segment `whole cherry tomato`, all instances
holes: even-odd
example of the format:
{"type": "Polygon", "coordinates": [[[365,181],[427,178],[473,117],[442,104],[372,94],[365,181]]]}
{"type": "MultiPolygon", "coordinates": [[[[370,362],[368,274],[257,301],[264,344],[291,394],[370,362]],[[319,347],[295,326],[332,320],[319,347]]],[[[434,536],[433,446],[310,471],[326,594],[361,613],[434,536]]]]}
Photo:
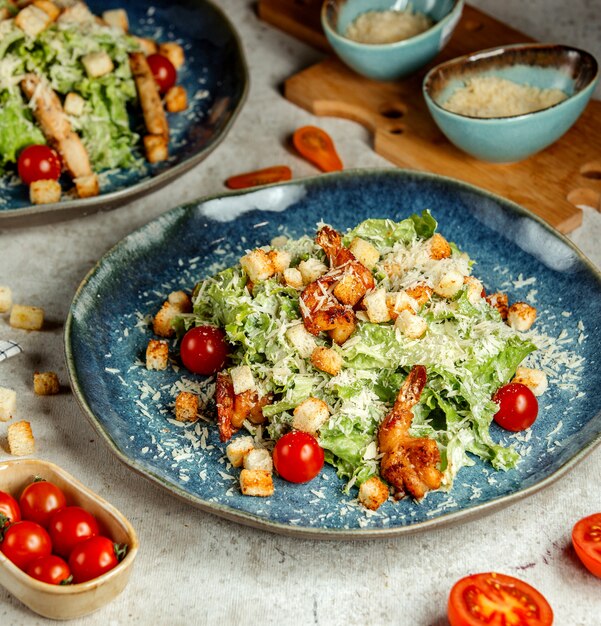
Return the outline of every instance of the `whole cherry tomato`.
{"type": "Polygon", "coordinates": [[[278,439],[273,451],[273,460],[275,468],[280,476],[286,480],[296,483],[308,482],[317,476],[324,464],[324,452],[313,435],[299,431],[293,431],[278,439]]]}
{"type": "Polygon", "coordinates": [[[499,389],[493,397],[493,399],[499,406],[499,410],[493,418],[499,425],[507,430],[514,431],[524,430],[532,425],[536,419],[538,412],[538,402],[536,397],[530,389],[524,385],[519,383],[509,383],[499,389]]]}
{"type": "Polygon", "coordinates": [[[29,185],[33,182],[40,180],[58,180],[61,173],[61,161],[57,152],[46,145],[30,145],[21,151],[18,160],[17,165],[19,176],[25,184],[29,185]]]}
{"type": "Polygon", "coordinates": [[[66,506],[66,499],[64,494],[61,489],[52,483],[45,481],[37,481],[27,486],[22,493],[19,501],[23,518],[37,523],[46,528],[47,528],[51,517],[54,513],[66,506]]]}
{"type": "Polygon", "coordinates": [[[4,527],[9,525],[12,522],[17,522],[21,520],[21,514],[19,506],[16,500],[8,493],[0,491],[0,531],[4,527]],[[4,523],[2,522],[3,518],[1,516],[4,516],[4,523]]]}
{"type": "Polygon", "coordinates": [[[582,519],[577,522],[572,531],[572,542],[575,550],[578,556],[587,569],[594,575],[601,578],[601,513],[596,513],[582,519]]]}
{"type": "Polygon", "coordinates": [[[99,526],[94,516],[80,507],[72,506],[68,506],[55,513],[50,520],[48,531],[52,540],[53,552],[67,559],[75,546],[80,542],[99,534],[99,526]]]}
{"type": "Polygon", "coordinates": [[[116,552],[116,545],[109,539],[102,536],[96,536],[77,544],[73,550],[69,559],[69,566],[73,576],[73,583],[81,583],[98,577],[114,568],[119,562],[116,552]]]}
{"type": "Polygon", "coordinates": [[[45,529],[35,522],[27,521],[21,521],[11,525],[5,532],[3,541],[0,544],[0,549],[7,558],[20,568],[25,569],[35,559],[44,556],[50,555],[52,548],[51,540],[45,529]]]}
{"type": "Polygon", "coordinates": [[[63,559],[55,555],[40,557],[32,561],[26,569],[26,573],[37,580],[50,584],[57,585],[69,581],[71,574],[69,567],[63,559]]]}
{"type": "Polygon", "coordinates": [[[152,54],[147,57],[148,64],[161,94],[166,93],[169,89],[175,85],[177,78],[177,72],[174,66],[168,58],[160,54],[152,54]]]}
{"type": "Polygon", "coordinates": [[[227,359],[228,347],[223,331],[215,327],[206,325],[192,328],[184,335],[180,348],[181,359],[185,367],[191,372],[204,375],[211,375],[222,369],[227,359]]]}

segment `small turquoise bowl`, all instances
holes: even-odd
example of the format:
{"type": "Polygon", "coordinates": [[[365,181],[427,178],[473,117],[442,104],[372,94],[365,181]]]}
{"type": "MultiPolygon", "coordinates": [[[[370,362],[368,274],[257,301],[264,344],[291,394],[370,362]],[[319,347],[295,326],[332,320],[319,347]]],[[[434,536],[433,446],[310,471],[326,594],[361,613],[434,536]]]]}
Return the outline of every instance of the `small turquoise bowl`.
{"type": "Polygon", "coordinates": [[[439,128],[454,145],[480,160],[499,163],[509,163],[522,160],[554,143],[575,123],[587,104],[595,88],[599,74],[597,62],[591,54],[576,48],[558,45],[536,44],[516,44],[487,50],[454,59],[436,66],[426,76],[423,83],[423,94],[430,112],[439,128]],[[446,110],[444,104],[457,88],[463,86],[465,80],[481,76],[494,76],[537,88],[560,89],[569,96],[563,101],[550,107],[526,114],[506,117],[482,118],[463,115],[446,110]]]}
{"type": "Polygon", "coordinates": [[[321,19],[323,29],[330,44],[342,61],[361,75],[378,80],[393,80],[410,74],[427,64],[448,42],[462,14],[464,0],[414,0],[410,3],[406,0],[326,0],[322,6],[321,19]],[[360,15],[369,11],[404,10],[409,6],[415,11],[426,14],[435,23],[430,29],[418,35],[398,42],[382,44],[370,44],[360,43],[344,37],[347,27],[360,15]]]}

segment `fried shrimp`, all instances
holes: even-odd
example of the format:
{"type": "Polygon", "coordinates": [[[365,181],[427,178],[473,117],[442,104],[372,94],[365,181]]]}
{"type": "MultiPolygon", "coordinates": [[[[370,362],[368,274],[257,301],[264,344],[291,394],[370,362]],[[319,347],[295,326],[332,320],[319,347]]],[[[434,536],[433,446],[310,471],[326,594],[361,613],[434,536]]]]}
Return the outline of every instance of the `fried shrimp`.
{"type": "Polygon", "coordinates": [[[327,274],[311,283],[304,289],[300,296],[300,306],[302,318],[307,331],[314,335],[318,335],[322,331],[330,331],[342,325],[347,326],[355,323],[355,315],[352,307],[340,303],[334,296],[331,291],[337,281],[337,277],[327,274]]]}
{"type": "Polygon", "coordinates": [[[438,468],[440,456],[436,442],[428,438],[418,438],[408,435],[413,417],[412,409],[419,401],[423,389],[426,383],[426,370],[424,366],[416,365],[411,370],[399,392],[394,405],[379,427],[378,438],[379,449],[383,456],[381,462],[381,476],[396,489],[396,497],[402,497],[408,494],[417,499],[423,498],[428,491],[440,487],[442,475],[438,468]]]}

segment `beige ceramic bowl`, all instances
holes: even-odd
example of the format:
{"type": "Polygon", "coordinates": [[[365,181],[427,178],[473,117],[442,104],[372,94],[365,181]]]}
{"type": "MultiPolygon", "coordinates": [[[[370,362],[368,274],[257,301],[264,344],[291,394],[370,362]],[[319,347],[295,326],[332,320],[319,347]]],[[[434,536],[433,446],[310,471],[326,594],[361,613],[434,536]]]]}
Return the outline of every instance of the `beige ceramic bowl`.
{"type": "Polygon", "coordinates": [[[94,515],[98,521],[102,532],[117,543],[129,545],[127,555],[114,569],[95,579],[84,583],[64,586],[50,585],[31,578],[0,553],[0,584],[33,611],[45,617],[62,620],[76,618],[95,611],[115,598],[123,591],[129,579],[138,547],[138,539],[132,526],[122,514],[107,502],[88,489],[64,470],[49,462],[32,459],[0,462],[0,490],[12,494],[17,500],[25,486],[36,476],[40,476],[61,488],[65,494],[68,504],[81,506],[94,515]]]}

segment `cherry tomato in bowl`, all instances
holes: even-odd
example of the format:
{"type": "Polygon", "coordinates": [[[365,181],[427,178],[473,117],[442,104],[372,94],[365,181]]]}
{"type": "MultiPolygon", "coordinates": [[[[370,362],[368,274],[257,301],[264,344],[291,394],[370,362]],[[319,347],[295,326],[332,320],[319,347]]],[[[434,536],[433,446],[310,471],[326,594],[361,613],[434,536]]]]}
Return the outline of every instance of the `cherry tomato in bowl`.
{"type": "Polygon", "coordinates": [[[520,383],[509,383],[498,390],[492,398],[499,406],[499,411],[495,414],[494,419],[504,429],[516,432],[529,428],[533,424],[537,417],[538,411],[538,402],[533,392],[526,386],[520,383]]]}
{"type": "Polygon", "coordinates": [[[73,582],[77,584],[96,578],[111,570],[120,562],[117,553],[117,546],[108,538],[101,536],[96,536],[77,544],[73,550],[69,559],[69,566],[73,576],[73,582]]]}
{"type": "Polygon", "coordinates": [[[52,548],[51,540],[46,530],[37,523],[25,520],[13,524],[5,531],[3,540],[0,544],[0,551],[11,561],[21,569],[26,569],[29,564],[37,558],[50,555],[52,548]]]}
{"type": "Polygon", "coordinates": [[[17,522],[21,520],[21,514],[19,506],[16,500],[8,493],[0,491],[0,530],[8,525],[12,522],[17,522]]]}
{"type": "Polygon", "coordinates": [[[553,610],[543,595],[530,585],[514,577],[492,572],[470,575],[459,580],[451,590],[448,603],[448,618],[451,626],[482,626],[494,624],[510,624],[518,626],[550,626],[553,622],[553,610]]]}
{"type": "Polygon", "coordinates": [[[224,332],[217,327],[205,325],[192,328],[185,334],[181,342],[180,353],[183,364],[190,371],[194,373],[208,376],[216,373],[224,367],[227,357],[229,347],[226,341],[224,332]]]}
{"type": "Polygon", "coordinates": [[[177,78],[177,72],[174,66],[168,58],[158,53],[150,55],[146,59],[161,94],[165,94],[169,89],[175,85],[177,78]]]}
{"type": "Polygon", "coordinates": [[[40,557],[31,562],[26,569],[26,573],[33,578],[42,582],[55,585],[66,584],[70,581],[71,573],[68,565],[63,559],[55,555],[48,555],[50,556],[40,557]]]}
{"type": "Polygon", "coordinates": [[[39,145],[35,144],[29,146],[22,150],[18,158],[17,167],[20,178],[27,185],[39,180],[58,180],[61,173],[61,161],[57,152],[46,145],[39,145]]]}
{"type": "Polygon", "coordinates": [[[305,483],[316,477],[322,469],[324,462],[324,452],[315,438],[310,434],[299,431],[293,431],[281,437],[277,442],[273,451],[273,461],[276,470],[281,477],[290,482],[297,483],[305,483]]]}
{"type": "Polygon", "coordinates": [[[41,480],[30,484],[23,490],[19,502],[23,519],[33,521],[47,528],[53,514],[62,509],[66,506],[66,499],[64,494],[61,489],[52,483],[41,480]]]}
{"type": "Polygon", "coordinates": [[[594,575],[601,578],[601,513],[597,513],[581,519],[577,522],[572,531],[572,542],[577,555],[585,567],[594,575]]]}
{"type": "Polygon", "coordinates": [[[53,515],[50,520],[48,531],[52,540],[53,552],[64,558],[68,558],[76,545],[81,542],[100,533],[98,523],[93,515],[80,507],[74,506],[69,506],[62,509],[53,515]]]}

